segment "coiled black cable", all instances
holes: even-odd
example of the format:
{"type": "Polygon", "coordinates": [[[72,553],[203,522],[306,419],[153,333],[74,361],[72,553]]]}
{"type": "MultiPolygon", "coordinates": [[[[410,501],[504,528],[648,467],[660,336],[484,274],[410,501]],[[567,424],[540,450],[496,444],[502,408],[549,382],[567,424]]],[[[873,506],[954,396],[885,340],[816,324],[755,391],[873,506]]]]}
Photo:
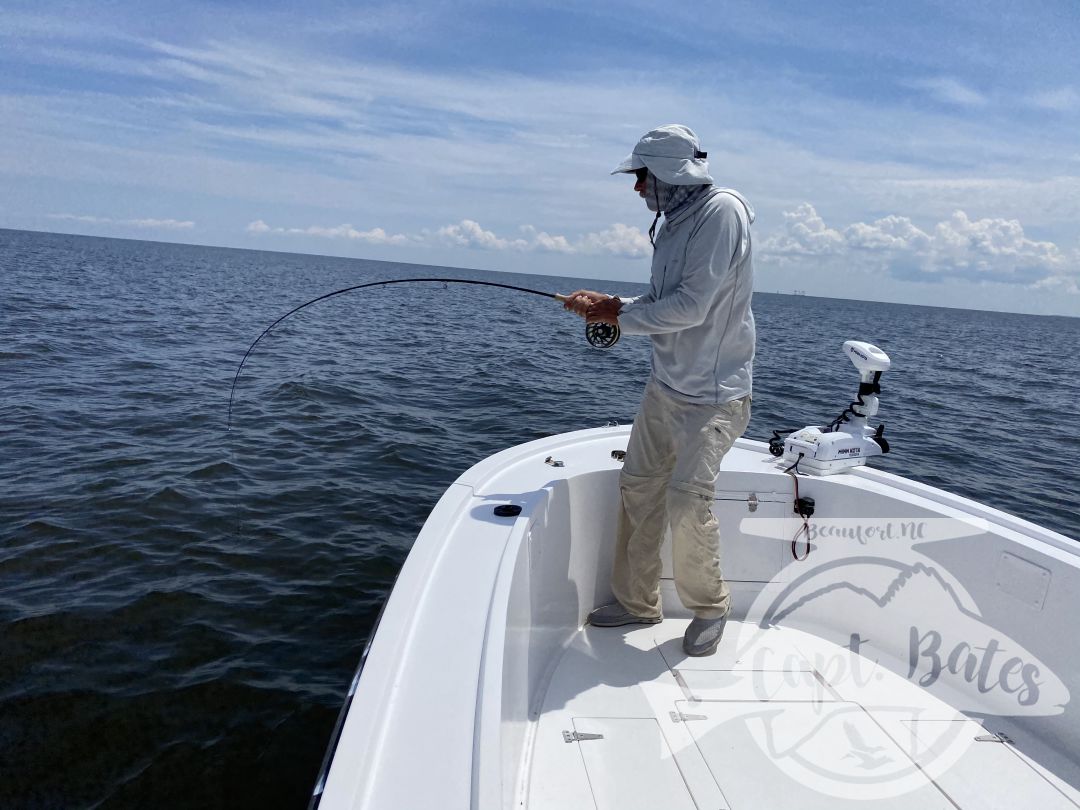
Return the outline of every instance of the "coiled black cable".
{"type": "Polygon", "coordinates": [[[822,429],[823,434],[837,431],[842,423],[849,421],[849,414],[853,416],[866,416],[862,413],[858,413],[853,409],[857,406],[865,407],[866,403],[863,399],[864,393],[871,393],[875,394],[880,393],[880,386],[879,382],[882,372],[877,370],[871,383],[861,383],[860,388],[857,394],[857,399],[851,402],[848,407],[844,409],[839,416],[822,429]]]}
{"type": "Polygon", "coordinates": [[[794,428],[792,429],[778,429],[773,431],[773,435],[768,441],[769,450],[771,454],[776,457],[783,455],[784,451],[784,437],[802,428],[794,428]]]}

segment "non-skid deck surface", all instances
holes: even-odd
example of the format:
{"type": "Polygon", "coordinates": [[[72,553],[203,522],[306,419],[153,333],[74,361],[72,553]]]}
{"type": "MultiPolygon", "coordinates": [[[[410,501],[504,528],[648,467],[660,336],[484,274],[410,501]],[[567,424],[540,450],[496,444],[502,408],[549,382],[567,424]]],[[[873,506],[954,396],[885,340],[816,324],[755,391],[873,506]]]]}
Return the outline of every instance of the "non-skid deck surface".
{"type": "Polygon", "coordinates": [[[985,738],[990,732],[917,686],[837,646],[800,631],[730,622],[718,652],[707,658],[687,658],[680,649],[686,619],[668,619],[658,625],[583,629],[566,651],[551,680],[534,733],[524,797],[528,810],[595,808],[599,810],[717,810],[873,807],[878,808],[1077,808],[1077,793],[1007,743],[985,738]]]}

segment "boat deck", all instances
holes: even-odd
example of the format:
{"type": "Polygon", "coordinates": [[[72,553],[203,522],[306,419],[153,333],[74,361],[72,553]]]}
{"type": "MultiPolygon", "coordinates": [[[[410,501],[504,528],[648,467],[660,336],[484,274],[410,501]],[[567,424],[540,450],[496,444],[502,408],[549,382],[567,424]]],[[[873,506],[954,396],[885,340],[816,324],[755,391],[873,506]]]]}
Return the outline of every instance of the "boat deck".
{"type": "MultiPolygon", "coordinates": [[[[518,792],[528,810],[563,810],[567,808],[699,810],[722,808],[840,808],[871,803],[880,808],[1080,808],[1080,794],[1027,756],[1023,750],[918,686],[847,649],[797,630],[730,621],[720,648],[712,657],[688,658],[681,650],[681,638],[690,618],[668,618],[660,624],[607,628],[585,627],[564,650],[530,730],[528,781],[518,792]]],[[[665,604],[678,604],[671,592],[665,604]]]]}

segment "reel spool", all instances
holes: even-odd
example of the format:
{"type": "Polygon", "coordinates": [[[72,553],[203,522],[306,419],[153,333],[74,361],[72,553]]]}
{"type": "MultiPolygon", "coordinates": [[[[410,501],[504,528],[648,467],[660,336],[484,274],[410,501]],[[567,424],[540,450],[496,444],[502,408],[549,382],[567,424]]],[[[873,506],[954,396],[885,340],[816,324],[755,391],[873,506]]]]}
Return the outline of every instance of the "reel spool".
{"type": "Polygon", "coordinates": [[[597,348],[604,349],[610,348],[617,343],[621,335],[621,331],[618,325],[601,322],[586,323],[586,338],[590,345],[597,348]]]}

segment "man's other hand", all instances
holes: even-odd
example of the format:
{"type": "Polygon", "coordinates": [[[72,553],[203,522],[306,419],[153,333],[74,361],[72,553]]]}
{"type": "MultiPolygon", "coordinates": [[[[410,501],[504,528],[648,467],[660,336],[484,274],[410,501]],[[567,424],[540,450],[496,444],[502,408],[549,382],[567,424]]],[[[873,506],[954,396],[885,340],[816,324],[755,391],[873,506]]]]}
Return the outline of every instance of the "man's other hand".
{"type": "Polygon", "coordinates": [[[566,296],[568,297],[564,302],[564,308],[585,318],[590,307],[596,303],[612,298],[606,294],[589,290],[578,290],[566,296]]]}
{"type": "Polygon", "coordinates": [[[614,325],[618,325],[618,315],[622,307],[622,301],[617,297],[611,297],[609,296],[589,306],[586,313],[586,319],[588,323],[599,322],[606,323],[614,325]]]}

